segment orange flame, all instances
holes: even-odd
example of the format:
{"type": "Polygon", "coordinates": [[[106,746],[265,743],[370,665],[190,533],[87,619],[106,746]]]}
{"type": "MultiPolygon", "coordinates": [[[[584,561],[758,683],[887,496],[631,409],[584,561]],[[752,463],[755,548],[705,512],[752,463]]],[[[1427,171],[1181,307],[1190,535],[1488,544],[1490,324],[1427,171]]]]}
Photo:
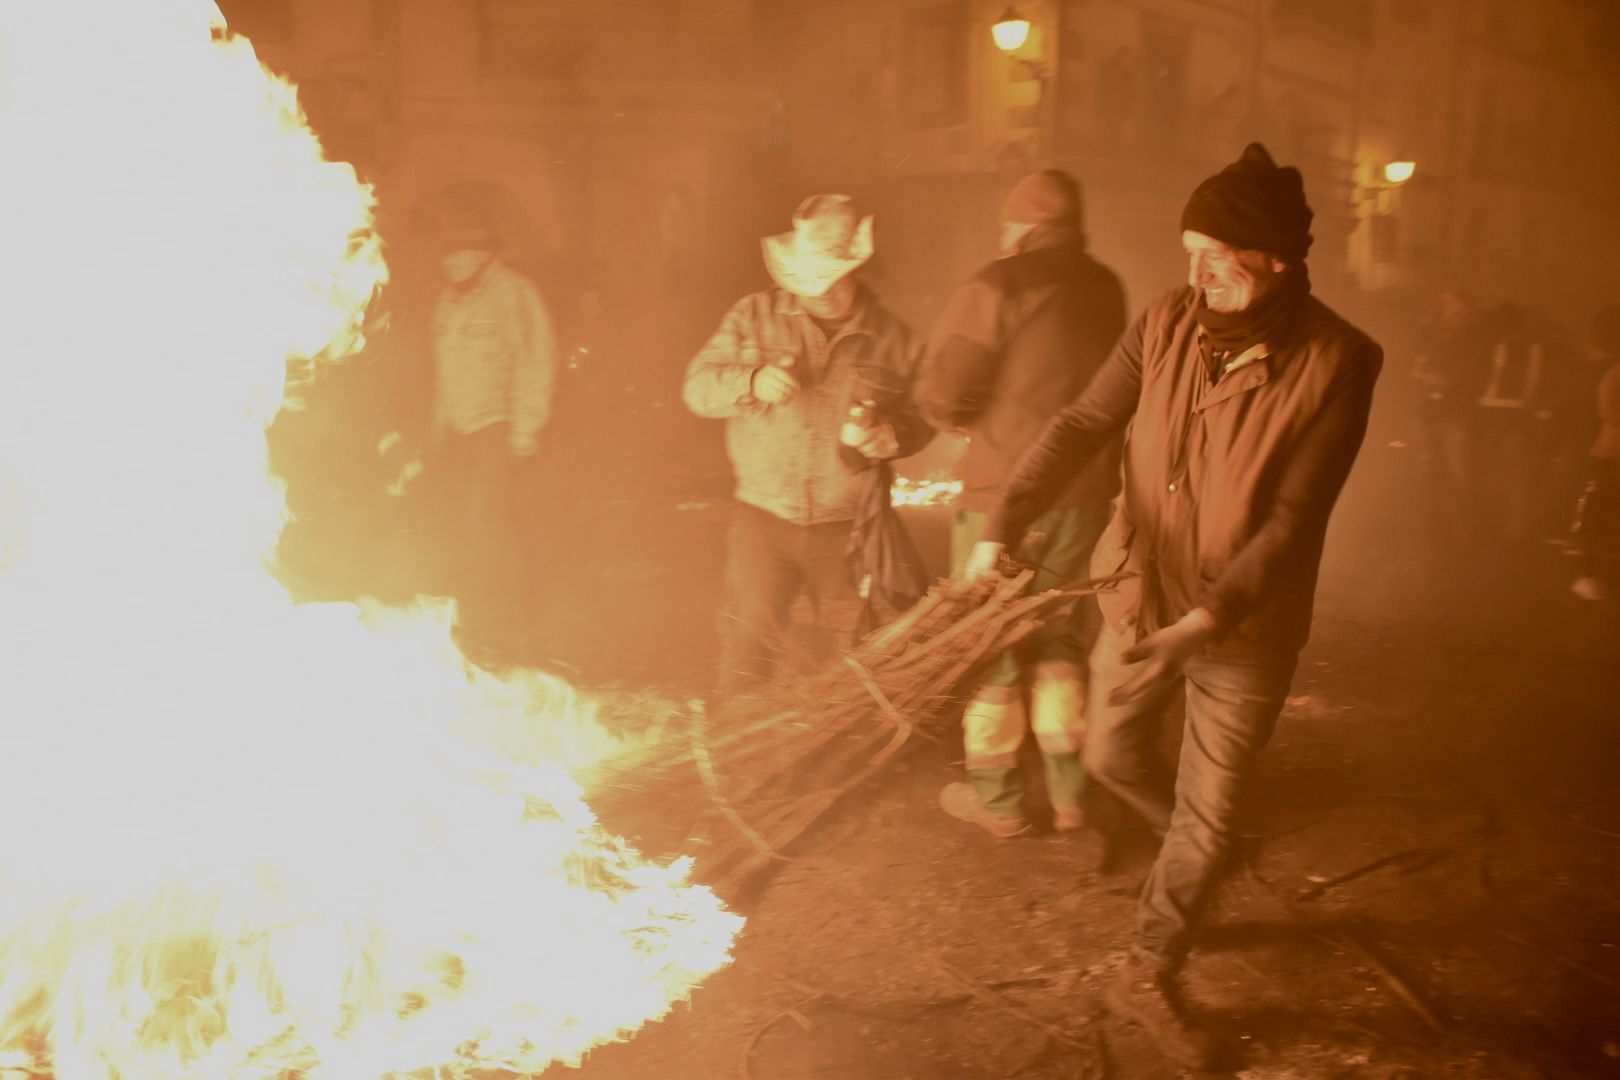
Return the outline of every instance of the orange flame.
{"type": "Polygon", "coordinates": [[[891,504],[896,507],[925,507],[949,505],[959,501],[962,491],[962,483],[958,480],[918,480],[901,476],[896,476],[891,489],[891,504]]]}
{"type": "Polygon", "coordinates": [[[0,238],[7,315],[0,322],[0,716],[9,768],[0,796],[0,1066],[77,1078],[368,1077],[427,1070],[454,1077],[492,1068],[531,1073],[638,1028],[726,963],[739,922],[679,864],[652,865],[599,827],[567,772],[615,751],[586,701],[539,672],[503,680],[469,667],[453,648],[442,604],[405,611],[294,603],[266,567],[286,513],[266,459],[265,428],[281,406],[289,358],[336,358],[360,342],[362,311],[386,278],[369,192],[348,166],[325,161],[287,82],[267,73],[207,0],[98,5],[93,17],[59,0],[23,0],[0,15],[0,238]]]}

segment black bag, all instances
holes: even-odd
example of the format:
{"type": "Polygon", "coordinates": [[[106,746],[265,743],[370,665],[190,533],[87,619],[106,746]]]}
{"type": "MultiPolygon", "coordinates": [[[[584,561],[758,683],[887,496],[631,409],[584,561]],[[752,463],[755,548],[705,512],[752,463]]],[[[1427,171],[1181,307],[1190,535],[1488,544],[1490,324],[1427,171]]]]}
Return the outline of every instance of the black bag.
{"type": "Polygon", "coordinates": [[[878,462],[866,470],[866,484],[856,508],[856,515],[846,550],[846,559],[852,579],[864,601],[861,632],[868,632],[876,626],[875,600],[897,611],[907,609],[925,594],[929,585],[929,577],[923,559],[891,503],[892,469],[887,462],[878,462]]]}

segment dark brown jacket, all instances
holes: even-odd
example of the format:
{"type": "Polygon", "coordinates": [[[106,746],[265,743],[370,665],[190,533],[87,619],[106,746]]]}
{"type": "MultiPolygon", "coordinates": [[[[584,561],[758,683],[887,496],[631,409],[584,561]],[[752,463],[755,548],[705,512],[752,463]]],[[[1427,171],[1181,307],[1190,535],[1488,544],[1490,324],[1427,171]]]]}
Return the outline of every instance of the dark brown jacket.
{"type": "MultiPolygon", "coordinates": [[[[964,431],[971,439],[961,466],[965,509],[989,511],[996,506],[1014,466],[1054,413],[1076,397],[1099,370],[1126,325],[1123,290],[1115,274],[1087,255],[1077,231],[1047,226],[1030,233],[1019,253],[991,262],[954,293],[933,332],[915,388],[918,407],[933,427],[964,431]]],[[[1105,502],[1118,490],[1118,441],[1073,474],[1052,502],[1053,508],[1105,502]]]]}
{"type": "Polygon", "coordinates": [[[1289,341],[1251,350],[1212,382],[1201,359],[1193,289],[1183,287],[1138,316],[1086,393],[1057,415],[1019,466],[986,536],[1015,543],[1073,473],[1127,423],[1121,498],[1092,558],[1094,575],[1133,571],[1140,577],[1099,598],[1104,617],[1117,632],[1140,635],[1167,625],[1199,605],[1213,613],[1221,632],[1212,653],[1231,656],[1268,656],[1299,649],[1308,637],[1316,581],[1328,517],[1361,445],[1383,353],[1380,347],[1313,297],[1289,341]]]}

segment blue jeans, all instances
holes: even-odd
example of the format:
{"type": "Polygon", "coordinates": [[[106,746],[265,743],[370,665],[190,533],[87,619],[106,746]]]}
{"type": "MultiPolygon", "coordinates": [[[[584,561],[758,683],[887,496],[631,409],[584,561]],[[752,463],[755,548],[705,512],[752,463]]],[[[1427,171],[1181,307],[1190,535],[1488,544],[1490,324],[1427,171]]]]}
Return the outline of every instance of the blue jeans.
{"type": "Polygon", "coordinates": [[[1160,971],[1174,970],[1185,955],[1188,938],[1207,903],[1236,833],[1240,804],[1260,751],[1268,742],[1287,695],[1298,657],[1293,652],[1254,661],[1198,656],[1185,665],[1186,715],[1180,760],[1173,778],[1165,776],[1155,761],[1155,734],[1159,716],[1177,688],[1174,680],[1164,683],[1145,701],[1127,706],[1107,705],[1107,696],[1128,674],[1119,656],[1132,642],[1105,627],[1092,653],[1085,766],[1091,777],[1107,787],[1164,838],[1139,900],[1133,953],[1160,971]]]}

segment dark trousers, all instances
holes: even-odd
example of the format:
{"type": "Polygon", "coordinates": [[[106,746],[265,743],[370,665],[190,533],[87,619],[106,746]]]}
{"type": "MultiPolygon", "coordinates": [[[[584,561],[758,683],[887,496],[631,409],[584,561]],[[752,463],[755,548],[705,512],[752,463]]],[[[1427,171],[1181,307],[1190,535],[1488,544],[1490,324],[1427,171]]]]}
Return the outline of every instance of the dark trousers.
{"type": "Polygon", "coordinates": [[[1185,664],[1186,714],[1181,756],[1173,780],[1162,775],[1155,762],[1155,740],[1159,714],[1176,690],[1176,681],[1167,681],[1150,700],[1127,706],[1108,705],[1107,696],[1129,676],[1120,655],[1131,643],[1105,628],[1092,653],[1088,708],[1089,727],[1084,753],[1085,769],[1164,837],[1161,849],[1140,895],[1133,952],[1160,971],[1175,969],[1185,954],[1188,938],[1206,907],[1226,855],[1237,834],[1239,811],[1261,750],[1269,740],[1288,693],[1296,663],[1293,653],[1253,661],[1197,656],[1185,664]]]}
{"type": "Polygon", "coordinates": [[[1470,464],[1471,439],[1466,416],[1457,409],[1430,403],[1419,412],[1418,436],[1424,467],[1423,475],[1428,487],[1426,504],[1436,530],[1443,536],[1466,533],[1469,523],[1466,519],[1472,512],[1470,482],[1472,471],[1470,464]]]}
{"type": "Polygon", "coordinates": [[[803,594],[812,609],[814,622],[798,650],[815,662],[851,645],[862,606],[846,565],[845,552],[851,529],[851,522],[799,526],[748,504],[735,504],[728,530],[726,560],[718,628],[720,660],[716,691],[722,705],[735,696],[759,689],[796,641],[788,633],[793,602],[803,594]]]}
{"type": "Polygon", "coordinates": [[[1520,542],[1530,539],[1534,530],[1536,495],[1548,484],[1547,463],[1539,433],[1529,420],[1515,414],[1507,415],[1486,414],[1476,422],[1472,435],[1472,456],[1477,478],[1474,488],[1476,517],[1488,540],[1520,542]]]}
{"type": "Polygon", "coordinates": [[[508,448],[509,425],[499,423],[470,434],[448,434],[437,455],[435,502],[438,508],[441,588],[458,601],[458,625],[483,641],[520,633],[532,593],[533,567],[521,525],[516,463],[508,448]]]}

